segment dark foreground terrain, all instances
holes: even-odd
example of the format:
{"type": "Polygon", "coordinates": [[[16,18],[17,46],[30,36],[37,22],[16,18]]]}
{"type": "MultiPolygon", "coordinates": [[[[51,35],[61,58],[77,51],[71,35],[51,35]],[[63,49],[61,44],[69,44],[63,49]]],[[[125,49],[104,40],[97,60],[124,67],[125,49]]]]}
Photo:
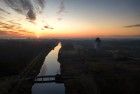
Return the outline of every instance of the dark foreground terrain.
{"type": "Polygon", "coordinates": [[[0,94],[30,94],[31,92],[31,88],[33,84],[33,80],[39,72],[39,71],[46,56],[57,44],[58,42],[55,40],[30,40],[24,39],[22,40],[0,40],[0,94]],[[31,78],[31,80],[26,79],[28,78],[31,78]]]}
{"type": "MultiPolygon", "coordinates": [[[[58,61],[61,63],[61,75],[63,76],[67,75],[72,78],[64,80],[66,94],[140,94],[140,52],[140,39],[103,39],[101,45],[101,46],[98,50],[94,48],[94,38],[89,40],[61,40],[62,48],[60,49],[58,61]]],[[[0,40],[0,94],[31,94],[31,88],[33,84],[34,79],[38,74],[44,60],[48,53],[58,44],[58,40],[0,40]]]]}
{"type": "Polygon", "coordinates": [[[100,49],[96,50],[95,48],[94,50],[94,40],[63,40],[62,43],[62,47],[59,54],[59,61],[61,64],[61,71],[62,75],[69,75],[73,77],[75,77],[74,78],[67,80],[65,80],[66,94],[140,94],[140,52],[140,40],[130,39],[104,39],[101,45],[102,45],[100,49]]]}

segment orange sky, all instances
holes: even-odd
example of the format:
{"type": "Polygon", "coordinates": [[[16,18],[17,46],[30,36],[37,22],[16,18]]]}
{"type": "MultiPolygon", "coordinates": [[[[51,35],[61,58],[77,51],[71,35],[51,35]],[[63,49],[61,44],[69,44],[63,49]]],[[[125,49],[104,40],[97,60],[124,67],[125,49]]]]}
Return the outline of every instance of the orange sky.
{"type": "MultiPolygon", "coordinates": [[[[134,0],[130,0],[126,2],[125,0],[119,1],[113,1],[107,0],[103,1],[91,0],[84,1],[86,0],[78,0],[76,1],[74,0],[62,2],[49,0],[44,4],[46,5],[43,9],[41,13],[37,11],[35,15],[36,19],[27,19],[27,15],[23,13],[20,13],[14,10],[4,2],[0,1],[0,38],[13,38],[18,37],[18,38],[22,37],[27,38],[90,38],[100,36],[100,37],[117,36],[140,36],[140,25],[139,21],[140,19],[139,8],[140,1],[134,0]]],[[[36,3],[34,6],[38,7],[36,3]]]]}

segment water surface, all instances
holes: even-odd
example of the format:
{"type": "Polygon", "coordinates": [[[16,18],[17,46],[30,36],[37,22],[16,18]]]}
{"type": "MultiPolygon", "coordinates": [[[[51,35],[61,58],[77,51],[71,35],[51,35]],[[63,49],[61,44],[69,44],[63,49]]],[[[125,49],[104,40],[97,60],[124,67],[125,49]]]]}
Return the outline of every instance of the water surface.
{"type": "MultiPolygon", "coordinates": [[[[49,75],[53,75],[60,74],[60,63],[56,60],[58,60],[58,54],[61,47],[61,43],[59,43],[54,49],[50,51],[50,52],[46,57],[43,65],[42,66],[42,67],[39,74],[37,75],[40,76],[49,75]]],[[[37,83],[33,85],[32,90],[32,94],[65,94],[65,89],[64,84],[52,83],[37,83]]]]}

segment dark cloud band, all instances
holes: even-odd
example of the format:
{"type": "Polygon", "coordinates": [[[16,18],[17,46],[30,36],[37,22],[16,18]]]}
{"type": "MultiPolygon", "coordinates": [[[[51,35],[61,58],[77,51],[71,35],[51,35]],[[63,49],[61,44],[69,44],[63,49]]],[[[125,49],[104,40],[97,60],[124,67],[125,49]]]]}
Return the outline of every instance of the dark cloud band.
{"type": "Polygon", "coordinates": [[[124,26],[125,28],[129,28],[140,27],[140,24],[134,24],[136,25],[132,25],[124,26]]]}
{"type": "Polygon", "coordinates": [[[18,13],[28,16],[26,17],[31,20],[35,20],[36,18],[36,14],[40,13],[43,9],[44,7],[45,0],[3,0],[6,4],[6,5],[18,13]]]}

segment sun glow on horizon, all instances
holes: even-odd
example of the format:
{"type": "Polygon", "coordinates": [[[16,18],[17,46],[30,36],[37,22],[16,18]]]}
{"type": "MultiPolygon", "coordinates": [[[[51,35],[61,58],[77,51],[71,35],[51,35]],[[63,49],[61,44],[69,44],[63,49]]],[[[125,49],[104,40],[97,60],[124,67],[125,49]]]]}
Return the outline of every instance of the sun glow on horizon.
{"type": "MultiPolygon", "coordinates": [[[[34,13],[34,11],[30,10],[22,10],[26,12],[24,12],[20,13],[12,7],[5,3],[1,1],[0,2],[0,38],[3,37],[12,37],[10,36],[16,37],[47,38],[79,38],[86,38],[98,36],[132,36],[139,35],[140,37],[140,25],[139,21],[140,19],[138,10],[140,2],[135,0],[129,0],[124,2],[124,1],[120,2],[119,0],[114,1],[112,0],[99,1],[95,0],[77,0],[79,1],[71,0],[72,1],[66,0],[64,1],[65,7],[62,3],[60,4],[59,0],[47,0],[47,3],[44,3],[44,7],[42,7],[42,11],[40,13],[39,11],[34,13]],[[31,13],[33,15],[28,15],[31,13]]],[[[35,6],[39,6],[37,2],[36,2],[32,4],[35,6]]],[[[20,0],[16,3],[20,5],[20,0]]],[[[16,6],[20,8],[18,9],[23,9],[22,7],[16,6]]],[[[38,8],[34,7],[35,9],[38,8]]]]}

